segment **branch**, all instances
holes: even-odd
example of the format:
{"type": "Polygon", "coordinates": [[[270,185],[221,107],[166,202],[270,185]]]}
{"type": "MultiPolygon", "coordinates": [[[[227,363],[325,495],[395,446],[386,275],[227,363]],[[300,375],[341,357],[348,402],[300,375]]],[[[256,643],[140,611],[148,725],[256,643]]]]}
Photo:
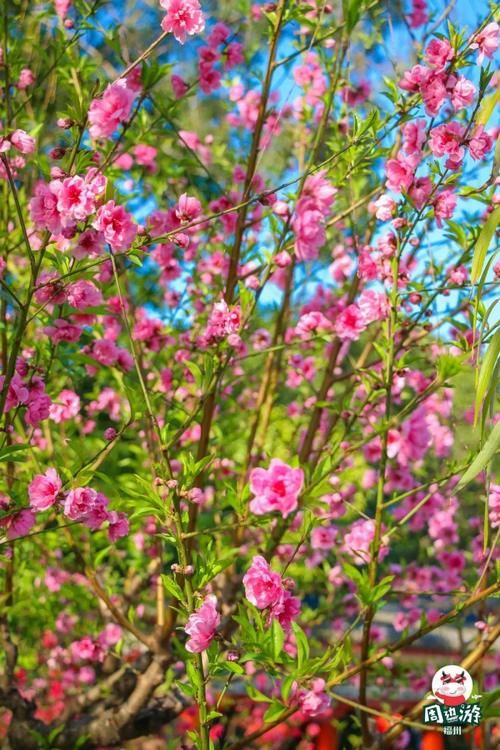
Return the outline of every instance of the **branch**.
{"type": "MultiPolygon", "coordinates": [[[[500,583],[496,583],[480,592],[472,594],[465,602],[444,615],[435,622],[427,625],[420,629],[415,633],[386,646],[378,651],[366,660],[350,668],[331,678],[327,683],[327,689],[343,683],[352,677],[357,675],[361,670],[379,662],[383,658],[404,648],[445,624],[456,617],[458,613],[473,606],[483,600],[493,595],[500,590],[500,583]]],[[[226,750],[244,750],[255,740],[259,738],[294,715],[299,708],[291,707],[275,721],[270,723],[263,728],[230,745],[226,750]]]]}
{"type": "Polygon", "coordinates": [[[46,738],[61,729],[51,741],[51,747],[61,750],[74,750],[75,746],[82,750],[93,750],[101,746],[107,747],[119,744],[125,741],[157,732],[164,725],[174,720],[185,707],[184,702],[174,693],[152,699],[153,691],[162,683],[168,662],[168,657],[154,657],[145,671],[138,676],[135,686],[127,699],[118,707],[113,707],[96,716],[84,716],[67,722],[62,728],[58,725],[46,725],[34,717],[36,704],[23,698],[15,688],[0,692],[0,705],[4,706],[12,712],[12,720],[9,727],[8,738],[12,750],[38,750],[40,746],[39,736],[46,738]]]}

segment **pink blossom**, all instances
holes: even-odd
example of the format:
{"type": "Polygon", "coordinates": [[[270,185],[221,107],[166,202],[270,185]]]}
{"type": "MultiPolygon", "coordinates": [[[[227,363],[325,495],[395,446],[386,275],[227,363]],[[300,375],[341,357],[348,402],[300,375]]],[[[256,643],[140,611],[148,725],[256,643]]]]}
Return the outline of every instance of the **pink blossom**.
{"type": "Polygon", "coordinates": [[[137,232],[137,227],[134,223],[129,213],[121,206],[117,206],[113,200],[110,200],[101,207],[98,211],[93,226],[102,233],[105,240],[111,247],[115,251],[124,251],[129,249],[135,239],[137,232]]]}
{"type": "Polygon", "coordinates": [[[62,228],[60,211],[57,208],[57,196],[46,183],[40,181],[36,184],[34,195],[29,202],[29,206],[31,218],[36,227],[42,229],[46,229],[54,234],[58,234],[62,228]]]}
{"type": "Polygon", "coordinates": [[[36,475],[29,485],[28,492],[31,507],[38,511],[43,511],[54,505],[62,488],[62,482],[55,469],[50,468],[42,475],[36,475]]]}
{"type": "Polygon", "coordinates": [[[452,510],[442,510],[433,514],[429,520],[428,529],[429,535],[434,541],[435,549],[442,550],[445,546],[452,545],[456,545],[458,541],[457,525],[454,519],[452,510]]]}
{"type": "Polygon", "coordinates": [[[326,216],[332,207],[337,190],[326,177],[325,169],[319,171],[307,177],[305,181],[300,200],[304,203],[307,202],[315,207],[325,216],[326,216]]]}
{"type": "Polygon", "coordinates": [[[429,65],[439,71],[443,70],[446,66],[454,57],[455,53],[448,40],[435,38],[429,43],[425,51],[425,56],[429,65]]]}
{"type": "Polygon", "coordinates": [[[355,340],[359,339],[361,333],[366,327],[365,319],[359,307],[355,304],[351,304],[338,315],[334,325],[335,331],[337,335],[340,339],[344,339],[355,340]]]}
{"type": "Polygon", "coordinates": [[[451,219],[457,204],[457,197],[452,188],[448,188],[439,192],[435,197],[433,203],[437,226],[442,227],[442,219],[451,219]]]}
{"type": "Polygon", "coordinates": [[[88,117],[90,125],[89,132],[93,138],[110,138],[119,125],[128,120],[131,113],[133,102],[136,95],[125,79],[120,79],[107,86],[101,98],[93,99],[90,105],[88,117]]]}
{"type": "Polygon", "coordinates": [[[72,253],[73,257],[80,259],[88,257],[95,257],[103,253],[104,249],[104,239],[101,233],[94,229],[87,229],[79,235],[77,245],[73,248],[72,253]]]}
{"type": "Polygon", "coordinates": [[[109,520],[108,507],[109,502],[107,497],[101,493],[96,493],[93,501],[86,512],[81,517],[81,519],[86,526],[93,531],[95,531],[99,529],[105,521],[109,520]]]}
{"type": "Polygon", "coordinates": [[[479,124],[475,129],[469,142],[469,150],[471,157],[475,160],[479,160],[485,157],[487,153],[491,150],[493,143],[491,136],[485,131],[483,125],[479,124]]]}
{"type": "Polygon", "coordinates": [[[36,146],[36,142],[34,138],[28,135],[25,131],[21,129],[16,129],[9,138],[11,142],[17,150],[24,154],[33,153],[36,146]]]}
{"type": "Polygon", "coordinates": [[[479,49],[478,64],[482,65],[485,56],[491,58],[495,52],[499,45],[499,40],[500,28],[499,24],[495,22],[491,22],[484,27],[475,37],[473,41],[470,45],[471,49],[479,49]]]}
{"type": "Polygon", "coordinates": [[[426,121],[423,119],[419,119],[410,121],[404,125],[402,129],[403,141],[403,149],[407,155],[416,154],[420,155],[426,138],[426,121]]]}
{"type": "Polygon", "coordinates": [[[281,576],[277,573],[272,571],[267,561],[261,556],[255,556],[250,567],[243,578],[243,582],[245,589],[245,596],[253,605],[260,609],[265,609],[270,606],[277,603],[281,598],[283,590],[281,576]]]}
{"type": "Polygon", "coordinates": [[[54,422],[59,423],[66,421],[78,415],[80,407],[80,398],[76,393],[68,389],[64,389],[58,395],[55,402],[52,403],[50,408],[49,415],[54,422]]]}
{"type": "Polygon", "coordinates": [[[151,171],[155,171],[156,165],[155,160],[158,153],[157,148],[146,144],[138,144],[133,147],[133,151],[137,164],[146,167],[151,171]]]}
{"type": "MultiPolygon", "coordinates": [[[[375,523],[373,519],[365,520],[361,519],[352,524],[348,532],[344,537],[343,550],[351,556],[355,564],[358,565],[369,562],[371,558],[371,547],[375,534],[375,523]]],[[[388,549],[382,545],[379,551],[379,560],[383,558],[388,553],[388,549]]]]}
{"type": "Polygon", "coordinates": [[[496,529],[500,527],[500,485],[491,483],[490,487],[488,500],[489,516],[492,529],[496,529]]]}
{"type": "Polygon", "coordinates": [[[201,215],[201,211],[202,211],[200,202],[195,197],[189,196],[185,192],[180,196],[175,213],[178,219],[183,222],[188,222],[192,221],[201,215]]]}
{"type": "Polygon", "coordinates": [[[172,73],[171,79],[171,83],[175,98],[178,99],[184,96],[188,89],[188,84],[178,75],[172,73]]]}
{"type": "Polygon", "coordinates": [[[107,179],[100,170],[92,166],[86,173],[84,178],[86,183],[96,198],[103,194],[105,192],[107,184],[107,179]]]}
{"type": "Polygon", "coordinates": [[[226,69],[230,69],[236,66],[244,63],[243,48],[241,44],[235,41],[229,43],[226,47],[223,52],[223,57],[225,58],[224,67],[226,69]]]}
{"type": "Polygon", "coordinates": [[[416,178],[408,192],[409,197],[417,209],[418,211],[425,206],[433,190],[433,183],[428,176],[416,178]]]}
{"type": "Polygon", "coordinates": [[[65,178],[62,182],[54,181],[51,184],[51,189],[57,196],[57,209],[60,214],[63,226],[67,226],[73,223],[78,223],[86,220],[95,210],[95,197],[94,192],[86,181],[82,178],[78,176],[65,178]]]}
{"type": "Polygon", "coordinates": [[[324,550],[328,551],[332,549],[336,540],[337,534],[335,527],[331,526],[320,526],[313,529],[311,533],[311,546],[313,550],[324,550]]]}
{"type": "Polygon", "coordinates": [[[387,186],[390,190],[394,190],[396,192],[407,191],[413,181],[415,173],[415,167],[412,161],[400,154],[394,159],[389,159],[386,164],[387,186]]]}
{"type": "Polygon", "coordinates": [[[464,155],[464,150],[462,143],[465,131],[464,127],[456,121],[452,121],[433,128],[430,133],[429,145],[433,155],[437,157],[448,156],[446,166],[451,169],[459,169],[464,155]]]}
{"type": "Polygon", "coordinates": [[[300,611],[300,600],[292,595],[288,590],[283,590],[279,599],[271,605],[271,609],[270,613],[271,619],[277,619],[283,629],[288,633],[291,629],[292,622],[296,618],[300,611]]]}
{"type": "Polygon", "coordinates": [[[72,0],[54,0],[54,5],[57,15],[63,21],[66,16],[71,5],[72,0]]]}
{"type": "Polygon", "coordinates": [[[173,33],[175,38],[183,45],[186,40],[187,35],[192,35],[203,32],[205,25],[205,20],[198,0],[160,0],[160,5],[167,12],[161,23],[162,29],[166,32],[173,33]]]}
{"type": "Polygon", "coordinates": [[[386,221],[392,218],[397,207],[396,201],[387,195],[382,195],[369,206],[370,210],[374,211],[376,218],[382,221],[386,221]]]}
{"type": "Polygon", "coordinates": [[[319,249],[325,243],[326,237],[322,212],[314,209],[302,211],[297,215],[293,223],[293,227],[296,237],[296,242],[295,246],[297,258],[301,261],[313,260],[317,258],[319,249]]]}
{"type": "MultiPolygon", "coordinates": [[[[6,411],[8,411],[12,408],[28,402],[30,394],[29,389],[19,374],[15,373],[10,383],[7,395],[6,406],[6,411]]],[[[0,376],[0,387],[3,386],[4,380],[4,376],[0,376]]]]}
{"type": "Polygon", "coordinates": [[[122,628],[118,625],[114,623],[107,623],[102,632],[99,634],[98,639],[101,644],[106,647],[113,647],[121,640],[122,636],[122,628]]]}
{"type": "Polygon", "coordinates": [[[452,284],[463,285],[469,278],[467,269],[462,265],[455,267],[451,267],[447,272],[447,277],[452,284]]]}
{"type": "Polygon", "coordinates": [[[298,696],[298,700],[301,712],[311,718],[321,715],[331,707],[331,699],[324,691],[326,684],[322,678],[317,678],[312,681],[312,690],[301,690],[298,696]]]}
{"type": "Polygon", "coordinates": [[[296,215],[292,226],[296,236],[295,251],[299,261],[305,261],[315,259],[318,255],[319,250],[326,241],[325,220],[329,213],[337,191],[325,177],[325,171],[321,170],[315,174],[308,176],[304,183],[302,193],[296,208],[296,215]]]}
{"type": "Polygon", "coordinates": [[[390,307],[386,294],[369,289],[370,290],[365,289],[361,293],[358,299],[358,305],[366,325],[377,320],[382,320],[387,317],[390,307]]]}
{"type": "Polygon", "coordinates": [[[35,524],[36,519],[32,511],[28,510],[22,510],[9,517],[7,527],[7,538],[11,540],[25,536],[28,534],[35,524]]]}
{"type": "Polygon", "coordinates": [[[476,89],[473,83],[463,76],[460,76],[453,88],[451,96],[451,101],[454,108],[457,111],[468,106],[473,102],[476,95],[476,89]]]}
{"type": "Polygon", "coordinates": [[[45,386],[42,379],[36,376],[31,379],[29,388],[28,405],[27,411],[25,417],[26,422],[32,426],[37,426],[41,420],[48,419],[51,403],[51,399],[45,392],[45,386]]]}
{"type": "Polygon", "coordinates": [[[111,366],[116,364],[118,356],[118,349],[114,341],[107,339],[98,339],[92,344],[91,354],[101,365],[111,366]]]}
{"type": "Polygon", "coordinates": [[[378,259],[370,253],[371,248],[362,248],[360,252],[358,264],[358,277],[365,281],[370,281],[376,279],[379,273],[379,268],[378,259]]]}
{"type": "Polygon", "coordinates": [[[215,68],[213,64],[201,61],[199,64],[200,87],[203,93],[207,94],[207,95],[217,90],[220,85],[222,76],[220,72],[215,68]]]}
{"type": "Polygon", "coordinates": [[[69,285],[67,289],[67,301],[73,308],[82,309],[99,306],[102,302],[102,295],[93,282],[85,280],[79,280],[69,285]]]}
{"type": "Polygon", "coordinates": [[[416,93],[420,91],[423,85],[427,83],[433,72],[425,66],[419,64],[414,66],[408,71],[405,72],[403,78],[399,83],[400,88],[411,93],[416,93]]]}
{"type": "Polygon", "coordinates": [[[216,339],[220,339],[230,335],[235,334],[239,331],[241,320],[240,308],[237,306],[230,308],[224,300],[215,303],[212,309],[207,325],[206,334],[209,340],[216,339]]]}
{"type": "Polygon", "coordinates": [[[319,332],[323,332],[331,330],[332,326],[331,322],[321,313],[317,311],[313,311],[304,314],[300,317],[295,330],[298,336],[306,339],[319,332]]]}
{"type": "Polygon", "coordinates": [[[411,28],[418,28],[424,25],[428,20],[427,5],[426,0],[412,0],[412,11],[408,17],[408,21],[411,28]]]}
{"type": "Polygon", "coordinates": [[[184,629],[190,637],[186,644],[186,650],[192,653],[200,653],[208,649],[214,637],[221,618],[216,608],[217,600],[214,595],[208,595],[204,600],[200,608],[191,614],[184,629]]]}
{"type": "Polygon", "coordinates": [[[430,75],[421,87],[421,92],[426,111],[426,113],[433,116],[437,115],[448,95],[448,92],[445,83],[445,76],[441,73],[436,72],[430,75]]]}
{"type": "Polygon", "coordinates": [[[43,331],[46,335],[52,338],[54,342],[60,343],[61,342],[76,342],[80,337],[83,329],[79,326],[71,324],[69,321],[62,319],[56,319],[51,325],[44,328],[43,331]]]}
{"type": "Polygon", "coordinates": [[[228,26],[223,23],[217,22],[213,27],[208,38],[208,43],[209,47],[215,48],[225,43],[230,36],[231,35],[231,31],[228,26]]]}
{"type": "Polygon", "coordinates": [[[108,514],[109,527],[108,528],[108,537],[111,542],[115,542],[120,538],[127,536],[129,532],[129,522],[126,514],[122,512],[110,511],[108,514]]]}
{"type": "Polygon", "coordinates": [[[82,639],[74,641],[71,645],[71,652],[73,659],[77,660],[94,661],[102,661],[104,657],[104,652],[101,645],[95,642],[88,636],[84,636],[82,639]]]}
{"type": "Polygon", "coordinates": [[[273,259],[278,268],[284,268],[288,267],[291,263],[292,259],[290,255],[287,251],[283,250],[276,254],[273,259]]]}
{"type": "Polygon", "coordinates": [[[255,468],[250,472],[250,489],[254,496],[250,503],[250,510],[257,515],[262,515],[269,512],[278,511],[285,518],[298,507],[298,498],[303,486],[304,474],[301,468],[293,468],[278,459],[272,459],[270,464],[269,469],[255,468]]]}
{"type": "Polygon", "coordinates": [[[69,491],[65,499],[64,506],[64,512],[71,520],[80,520],[93,509],[98,501],[98,493],[94,490],[90,488],[77,488],[69,491]]]}
{"type": "Polygon", "coordinates": [[[33,84],[34,80],[34,76],[32,71],[28,68],[23,68],[20,72],[19,78],[17,84],[17,88],[20,90],[24,90],[33,84]]]}

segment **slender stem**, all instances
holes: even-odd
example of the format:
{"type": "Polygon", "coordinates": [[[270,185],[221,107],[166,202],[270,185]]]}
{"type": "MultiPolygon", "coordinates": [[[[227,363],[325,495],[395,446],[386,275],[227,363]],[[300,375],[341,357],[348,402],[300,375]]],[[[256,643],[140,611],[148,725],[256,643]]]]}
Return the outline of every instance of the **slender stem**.
{"type": "Polygon", "coordinates": [[[288,0],[279,0],[276,12],[276,20],[271,40],[267,65],[262,92],[259,103],[259,109],[257,119],[253,133],[251,148],[246,171],[242,200],[243,205],[238,212],[234,241],[230,256],[229,268],[225,291],[225,298],[228,305],[232,302],[237,281],[237,273],[248,208],[247,202],[250,196],[253,178],[254,178],[264,125],[267,112],[267,107],[274,69],[274,61],[288,0]]]}
{"type": "MultiPolygon", "coordinates": [[[[368,574],[370,589],[374,588],[377,577],[378,559],[381,543],[382,516],[384,503],[387,463],[388,465],[388,440],[389,430],[385,430],[382,437],[382,442],[380,466],[377,489],[374,536],[368,574]]],[[[395,255],[392,265],[393,280],[391,298],[391,306],[386,335],[388,348],[385,366],[385,423],[389,422],[391,417],[392,399],[392,387],[395,349],[394,342],[394,335],[397,328],[397,305],[399,256],[395,255]]],[[[372,605],[367,612],[364,623],[361,648],[361,662],[367,661],[371,642],[371,627],[376,610],[372,605]]],[[[367,692],[368,670],[363,668],[360,673],[359,703],[366,706],[367,692]]],[[[371,740],[366,712],[361,714],[361,724],[363,740],[367,747],[371,740]]]]}
{"type": "Polygon", "coordinates": [[[163,32],[160,36],[156,38],[148,48],[143,52],[122,72],[117,80],[124,78],[126,78],[129,74],[133,70],[142,62],[147,59],[150,55],[168,35],[169,32],[163,32]]]}
{"type": "Polygon", "coordinates": [[[5,154],[0,154],[1,159],[7,174],[8,181],[13,195],[16,211],[20,225],[25,245],[27,250],[33,276],[34,276],[36,267],[36,261],[29,239],[22,211],[20,204],[16,186],[10,167],[8,159],[5,154]]]}

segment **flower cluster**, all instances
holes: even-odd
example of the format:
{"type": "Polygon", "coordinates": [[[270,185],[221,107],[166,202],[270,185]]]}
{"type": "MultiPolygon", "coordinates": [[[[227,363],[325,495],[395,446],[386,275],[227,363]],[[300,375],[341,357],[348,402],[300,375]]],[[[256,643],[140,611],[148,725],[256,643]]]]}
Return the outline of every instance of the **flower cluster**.
{"type": "Polygon", "coordinates": [[[250,567],[243,577],[246,598],[259,609],[268,610],[270,623],[274,618],[278,621],[285,631],[289,631],[293,620],[298,614],[300,610],[300,602],[298,598],[293,596],[285,585],[289,581],[284,581],[280,575],[271,569],[267,561],[261,556],[255,556],[250,567]]]}
{"type": "Polygon", "coordinates": [[[98,530],[104,522],[108,521],[108,537],[113,542],[128,534],[129,526],[125,513],[108,510],[108,499],[101,493],[87,487],[79,487],[64,492],[62,482],[55,469],[50,468],[43,474],[36,475],[28,486],[28,494],[31,508],[37,512],[45,511],[57,504],[61,506],[64,514],[71,520],[81,522],[93,531],[98,530]]]}

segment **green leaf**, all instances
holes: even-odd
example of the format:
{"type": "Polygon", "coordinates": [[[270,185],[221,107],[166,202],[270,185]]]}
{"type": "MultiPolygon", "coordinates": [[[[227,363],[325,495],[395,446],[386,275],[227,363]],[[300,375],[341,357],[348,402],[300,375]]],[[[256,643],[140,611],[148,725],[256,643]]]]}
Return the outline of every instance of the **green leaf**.
{"type": "Polygon", "coordinates": [[[493,690],[487,694],[481,697],[481,707],[484,709],[500,700],[500,687],[498,687],[493,690]]]}
{"type": "Polygon", "coordinates": [[[500,353],[500,329],[497,329],[489,344],[487,351],[481,366],[476,390],[475,411],[475,419],[477,422],[477,417],[486,392],[488,388],[494,373],[498,357],[500,353]]]}
{"type": "Polygon", "coordinates": [[[189,371],[193,377],[196,385],[199,388],[201,388],[203,381],[203,376],[202,372],[200,368],[196,363],[189,361],[185,361],[183,364],[189,371]]]}
{"type": "Polygon", "coordinates": [[[289,697],[290,691],[296,679],[295,675],[291,674],[284,679],[282,683],[281,690],[281,695],[284,701],[287,702],[289,697]]]}
{"type": "Polygon", "coordinates": [[[98,568],[103,561],[112,549],[114,549],[114,545],[108,545],[98,552],[93,560],[93,564],[94,568],[98,568]]]}
{"type": "Polygon", "coordinates": [[[255,688],[251,683],[246,686],[246,691],[248,695],[253,701],[260,702],[264,702],[271,703],[273,700],[255,688]]]}
{"type": "Polygon", "coordinates": [[[471,481],[487,466],[500,447],[500,422],[497,422],[482,448],[457,485],[457,490],[462,489],[471,481]]]}
{"type": "Polygon", "coordinates": [[[166,575],[162,575],[161,577],[164,586],[167,592],[174,598],[181,602],[184,602],[184,596],[183,592],[181,588],[174,579],[166,575]]]}
{"type": "Polygon", "coordinates": [[[206,718],[206,721],[209,722],[214,720],[219,717],[223,716],[223,714],[217,711],[214,710],[209,712],[206,718]]]}
{"type": "Polygon", "coordinates": [[[479,124],[486,126],[487,123],[500,102],[500,88],[496,91],[483,99],[476,121],[478,125],[479,124]]]}
{"type": "Polygon", "coordinates": [[[347,30],[351,32],[358,22],[360,17],[361,11],[364,3],[359,0],[344,0],[343,5],[343,9],[344,19],[346,23],[347,30]]]}
{"type": "Polygon", "coordinates": [[[446,354],[439,357],[437,361],[437,373],[440,381],[445,382],[450,378],[460,373],[462,368],[461,358],[454,355],[448,355],[446,354]]]}
{"type": "Polygon", "coordinates": [[[391,589],[392,585],[392,581],[394,580],[394,575],[385,577],[374,587],[371,601],[376,602],[383,598],[387,592],[391,589]]]}
{"type": "Polygon", "coordinates": [[[297,648],[297,660],[298,668],[301,669],[303,665],[309,658],[310,651],[309,647],[309,643],[307,637],[304,632],[296,622],[292,622],[292,628],[295,636],[297,648]]]}
{"type": "Polygon", "coordinates": [[[495,231],[500,221],[500,206],[497,206],[489,216],[482,228],[476,243],[472,264],[471,279],[472,283],[476,282],[480,275],[484,264],[487,252],[489,246],[495,231]]]}
{"type": "Polygon", "coordinates": [[[186,670],[189,681],[192,686],[197,687],[201,687],[201,679],[199,673],[191,660],[186,662],[186,670]]]}
{"type": "Polygon", "coordinates": [[[17,445],[7,446],[0,451],[0,461],[14,461],[23,460],[23,455],[17,455],[20,451],[24,451],[28,448],[28,444],[19,444],[17,445]]]}
{"type": "Polygon", "coordinates": [[[272,644],[273,656],[276,661],[281,661],[282,654],[285,637],[284,631],[279,622],[278,619],[274,619],[271,626],[272,644]]]}
{"type": "Polygon", "coordinates": [[[246,673],[243,667],[239,664],[237,662],[225,661],[224,663],[224,667],[229,671],[233,673],[238,675],[242,675],[246,673]]]}
{"type": "Polygon", "coordinates": [[[270,723],[278,719],[281,715],[287,711],[287,708],[280,703],[278,701],[274,700],[264,715],[263,719],[265,723],[270,723]]]}

